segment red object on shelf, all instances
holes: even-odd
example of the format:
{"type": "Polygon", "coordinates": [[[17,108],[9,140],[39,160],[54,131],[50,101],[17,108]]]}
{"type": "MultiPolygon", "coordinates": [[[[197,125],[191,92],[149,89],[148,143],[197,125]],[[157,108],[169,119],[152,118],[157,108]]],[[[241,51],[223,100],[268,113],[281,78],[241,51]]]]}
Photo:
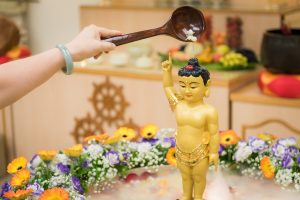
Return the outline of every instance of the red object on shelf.
{"type": "Polygon", "coordinates": [[[296,75],[278,74],[274,74],[270,73],[266,69],[259,74],[258,79],[258,85],[261,90],[264,94],[280,97],[289,98],[300,98],[300,75],[296,75]]]}
{"type": "Polygon", "coordinates": [[[18,59],[27,57],[31,55],[31,53],[30,49],[25,46],[21,45],[19,46],[14,48],[8,52],[4,55],[0,56],[0,64],[3,64],[10,61],[18,59]]]}
{"type": "Polygon", "coordinates": [[[1,64],[11,61],[11,59],[5,55],[4,56],[0,56],[0,64],[1,64]]]}

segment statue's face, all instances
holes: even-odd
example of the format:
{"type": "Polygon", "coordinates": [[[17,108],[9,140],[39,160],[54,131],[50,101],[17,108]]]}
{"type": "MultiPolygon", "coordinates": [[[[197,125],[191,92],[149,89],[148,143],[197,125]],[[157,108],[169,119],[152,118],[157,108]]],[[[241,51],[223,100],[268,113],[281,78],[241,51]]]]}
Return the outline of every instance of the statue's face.
{"type": "Polygon", "coordinates": [[[179,82],[180,92],[184,99],[185,100],[188,102],[194,103],[195,102],[202,101],[203,97],[206,96],[206,95],[208,88],[209,87],[205,86],[203,80],[201,76],[197,77],[189,76],[190,77],[183,76],[179,76],[179,82]]]}

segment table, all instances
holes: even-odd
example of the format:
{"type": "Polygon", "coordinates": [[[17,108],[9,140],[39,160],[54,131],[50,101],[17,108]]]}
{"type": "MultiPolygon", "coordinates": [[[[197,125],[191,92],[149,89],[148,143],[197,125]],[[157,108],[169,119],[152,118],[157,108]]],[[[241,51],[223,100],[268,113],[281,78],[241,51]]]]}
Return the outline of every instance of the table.
{"type": "MultiPolygon", "coordinates": [[[[240,176],[228,171],[221,171],[219,175],[215,179],[214,171],[210,170],[208,174],[208,179],[205,198],[208,200],[283,200],[281,199],[290,200],[294,200],[299,198],[299,193],[291,192],[282,189],[271,180],[256,180],[252,178],[240,176]],[[212,196],[212,193],[221,195],[218,196],[212,196]]],[[[158,173],[145,180],[139,180],[128,183],[118,183],[114,188],[99,194],[91,194],[89,199],[114,200],[112,199],[125,200],[168,200],[172,199],[174,200],[180,197],[181,193],[181,180],[179,172],[175,167],[169,166],[164,166],[159,168],[158,173]]]]}

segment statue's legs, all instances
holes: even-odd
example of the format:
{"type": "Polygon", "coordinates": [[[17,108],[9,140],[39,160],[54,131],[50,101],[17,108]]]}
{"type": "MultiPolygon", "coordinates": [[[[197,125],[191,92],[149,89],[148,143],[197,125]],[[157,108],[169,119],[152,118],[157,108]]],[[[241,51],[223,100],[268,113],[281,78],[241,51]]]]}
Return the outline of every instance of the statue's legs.
{"type": "Polygon", "coordinates": [[[180,200],[192,200],[193,198],[192,193],[193,195],[193,184],[192,171],[192,167],[190,167],[181,163],[177,160],[177,167],[179,170],[181,174],[182,180],[183,191],[183,195],[180,200]]]}
{"type": "Polygon", "coordinates": [[[192,171],[192,175],[194,182],[194,200],[203,200],[203,194],[205,189],[206,183],[206,176],[209,164],[208,158],[204,158],[206,159],[201,160],[198,164],[194,166],[192,171]]]}

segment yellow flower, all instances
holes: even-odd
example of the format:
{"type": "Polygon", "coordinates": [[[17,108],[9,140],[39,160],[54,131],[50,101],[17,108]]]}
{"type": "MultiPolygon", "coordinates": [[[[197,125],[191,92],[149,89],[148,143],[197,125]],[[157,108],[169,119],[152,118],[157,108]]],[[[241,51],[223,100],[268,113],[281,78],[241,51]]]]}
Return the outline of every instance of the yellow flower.
{"type": "Polygon", "coordinates": [[[265,158],[264,156],[260,162],[260,167],[262,172],[264,176],[265,177],[269,179],[272,179],[274,177],[275,173],[275,168],[272,163],[269,157],[265,156],[265,158]]]}
{"type": "Polygon", "coordinates": [[[94,140],[98,142],[102,142],[106,140],[109,136],[107,133],[104,133],[99,135],[95,135],[89,136],[84,138],[84,142],[86,143],[90,141],[94,140]]]}
{"type": "Polygon", "coordinates": [[[3,194],[5,195],[2,195],[6,198],[10,199],[11,200],[22,200],[28,197],[33,191],[32,189],[27,189],[25,190],[17,190],[16,192],[12,191],[9,191],[3,194]]]}
{"type": "Polygon", "coordinates": [[[43,192],[42,194],[39,198],[39,200],[69,200],[69,196],[67,192],[64,189],[60,188],[51,188],[53,189],[49,189],[43,192]]]}
{"type": "Polygon", "coordinates": [[[266,141],[270,141],[270,142],[276,139],[276,136],[271,134],[265,133],[261,133],[257,135],[259,139],[266,141]]]}
{"type": "Polygon", "coordinates": [[[176,159],[175,154],[176,150],[175,147],[173,147],[169,149],[166,155],[166,159],[168,164],[171,165],[176,166],[176,159]]]}
{"type": "Polygon", "coordinates": [[[123,140],[130,141],[136,137],[136,133],[133,129],[125,127],[120,127],[120,128],[116,130],[114,134],[105,141],[105,144],[112,144],[123,140]]]}
{"type": "Polygon", "coordinates": [[[10,163],[9,164],[7,167],[7,171],[9,174],[13,174],[17,172],[22,169],[26,168],[27,164],[27,159],[24,157],[19,157],[15,159],[10,163]]]}
{"type": "Polygon", "coordinates": [[[125,140],[130,141],[136,137],[136,133],[133,129],[125,127],[121,127],[113,134],[119,135],[120,139],[121,140],[125,140]]]}
{"type": "Polygon", "coordinates": [[[30,178],[30,171],[26,169],[21,169],[23,170],[18,171],[12,178],[10,183],[12,187],[20,187],[28,183],[28,182],[30,178]]]}
{"type": "Polygon", "coordinates": [[[150,139],[154,138],[158,130],[158,127],[152,124],[149,124],[145,126],[141,129],[141,133],[140,133],[142,137],[146,139],[150,139]]]}
{"type": "Polygon", "coordinates": [[[239,140],[239,138],[236,133],[235,131],[231,130],[226,130],[228,131],[224,131],[220,133],[220,144],[224,145],[222,146],[227,146],[236,144],[239,140]]]}
{"type": "Polygon", "coordinates": [[[81,155],[83,148],[82,144],[79,144],[75,145],[73,147],[67,148],[64,149],[64,153],[68,156],[73,157],[77,157],[81,155]]]}
{"type": "Polygon", "coordinates": [[[38,154],[42,160],[46,161],[50,161],[56,156],[57,152],[58,151],[52,150],[42,150],[38,152],[38,154]]]}

